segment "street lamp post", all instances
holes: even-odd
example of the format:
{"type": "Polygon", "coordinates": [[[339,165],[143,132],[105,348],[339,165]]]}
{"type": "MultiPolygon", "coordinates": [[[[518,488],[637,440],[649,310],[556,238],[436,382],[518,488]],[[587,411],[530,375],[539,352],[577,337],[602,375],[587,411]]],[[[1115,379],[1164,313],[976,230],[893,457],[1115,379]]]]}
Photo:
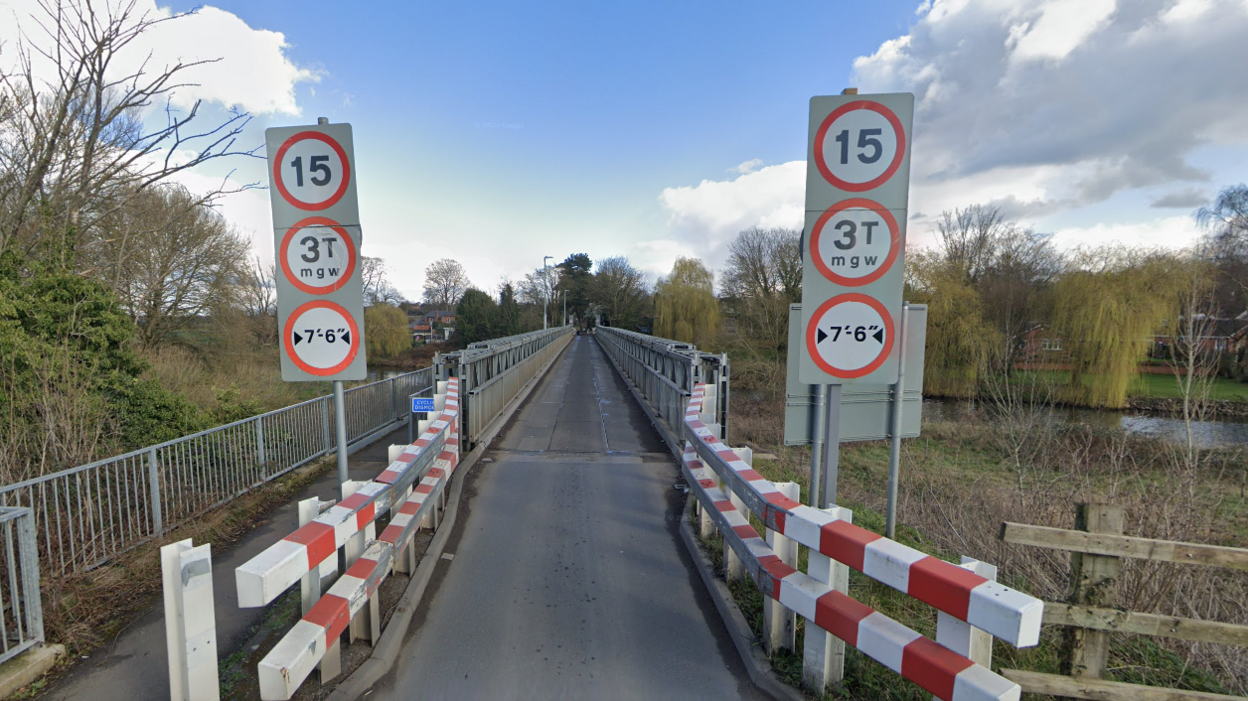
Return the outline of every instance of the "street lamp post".
{"type": "Polygon", "coordinates": [[[549,268],[546,261],[554,258],[550,256],[543,256],[544,287],[543,302],[543,328],[545,331],[548,327],[548,316],[547,311],[548,299],[550,291],[549,284],[549,268]]]}

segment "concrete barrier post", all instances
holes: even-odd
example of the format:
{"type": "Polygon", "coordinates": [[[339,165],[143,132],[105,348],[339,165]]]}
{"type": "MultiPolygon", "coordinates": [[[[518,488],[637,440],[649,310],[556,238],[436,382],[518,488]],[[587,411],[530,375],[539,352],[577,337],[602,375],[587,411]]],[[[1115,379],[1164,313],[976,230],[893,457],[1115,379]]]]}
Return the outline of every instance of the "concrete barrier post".
{"type": "MultiPolygon", "coordinates": [[[[764,649],[769,653],[775,653],[779,648],[796,651],[796,613],[776,600],[768,597],[764,599],[764,611],[763,639],[764,649]]],[[[798,564],[798,551],[797,542],[770,529],[765,529],[765,540],[777,556],[787,565],[796,568],[798,564]]],[[[800,501],[800,487],[796,482],[774,483],[783,495],[795,501],[800,501]]]]}
{"type": "MultiPolygon", "coordinates": [[[[845,642],[832,634],[818,627],[812,619],[806,619],[803,652],[803,682],[807,689],[821,696],[829,685],[839,685],[843,679],[844,670],[845,642]]],[[[808,576],[843,594],[848,594],[849,567],[810,548],[808,552],[808,576]]],[[[823,510],[845,521],[852,523],[852,511],[841,506],[823,510]]]]}
{"type": "Polygon", "coordinates": [[[188,539],[162,547],[160,551],[163,577],[165,622],[170,678],[170,698],[174,701],[219,701],[218,664],[210,544],[193,547],[192,540],[188,539]]]}

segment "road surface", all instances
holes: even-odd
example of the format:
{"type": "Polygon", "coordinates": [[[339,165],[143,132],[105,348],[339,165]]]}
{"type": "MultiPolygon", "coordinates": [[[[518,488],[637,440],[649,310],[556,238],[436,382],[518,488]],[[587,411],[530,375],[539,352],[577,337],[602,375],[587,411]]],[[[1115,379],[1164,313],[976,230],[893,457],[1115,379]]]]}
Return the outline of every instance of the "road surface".
{"type": "Polygon", "coordinates": [[[679,477],[676,463],[592,336],[579,336],[513,418],[466,482],[466,504],[394,672],[371,693],[370,699],[764,699],[750,681],[676,531],[685,496],[673,488],[679,477]]]}

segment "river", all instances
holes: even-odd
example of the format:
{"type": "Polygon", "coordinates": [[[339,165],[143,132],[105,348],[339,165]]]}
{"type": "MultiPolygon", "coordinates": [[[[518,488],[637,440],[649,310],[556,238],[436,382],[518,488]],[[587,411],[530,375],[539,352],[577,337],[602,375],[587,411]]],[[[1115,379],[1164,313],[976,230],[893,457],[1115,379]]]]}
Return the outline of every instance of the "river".
{"type": "MultiPolygon", "coordinates": [[[[1174,417],[1126,411],[1052,407],[1049,411],[1054,420],[1069,423],[1079,423],[1096,427],[1119,428],[1131,434],[1157,437],[1176,442],[1186,440],[1185,424],[1182,420],[1174,417]]],[[[1213,421],[1198,421],[1193,423],[1193,433],[1198,444],[1204,447],[1248,447],[1248,419],[1222,419],[1213,421]]],[[[965,417],[976,411],[975,405],[970,401],[942,399],[924,399],[924,416],[939,420],[957,420],[965,417]]]]}

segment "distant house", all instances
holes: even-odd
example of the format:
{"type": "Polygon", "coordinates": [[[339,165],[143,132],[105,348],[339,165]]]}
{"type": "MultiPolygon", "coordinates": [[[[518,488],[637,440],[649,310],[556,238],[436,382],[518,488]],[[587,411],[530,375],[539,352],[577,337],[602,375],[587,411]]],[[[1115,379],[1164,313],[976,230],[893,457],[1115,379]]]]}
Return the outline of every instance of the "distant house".
{"type": "Polygon", "coordinates": [[[1030,364],[1035,363],[1061,363],[1069,360],[1069,350],[1066,346],[1064,334],[1043,324],[1036,324],[1020,335],[1019,345],[1018,362],[1030,364]]]}
{"type": "Polygon", "coordinates": [[[435,340],[441,341],[448,340],[454,332],[455,316],[453,312],[433,311],[411,321],[409,325],[414,340],[420,342],[427,342],[435,340]]]}
{"type": "MultiPolygon", "coordinates": [[[[1248,316],[1242,314],[1234,319],[1200,316],[1195,317],[1197,328],[1201,335],[1198,346],[1202,352],[1215,354],[1234,353],[1243,342],[1245,331],[1248,326],[1248,316]]],[[[1155,334],[1153,341],[1153,356],[1159,358],[1167,358],[1173,342],[1173,334],[1155,334]]]]}

